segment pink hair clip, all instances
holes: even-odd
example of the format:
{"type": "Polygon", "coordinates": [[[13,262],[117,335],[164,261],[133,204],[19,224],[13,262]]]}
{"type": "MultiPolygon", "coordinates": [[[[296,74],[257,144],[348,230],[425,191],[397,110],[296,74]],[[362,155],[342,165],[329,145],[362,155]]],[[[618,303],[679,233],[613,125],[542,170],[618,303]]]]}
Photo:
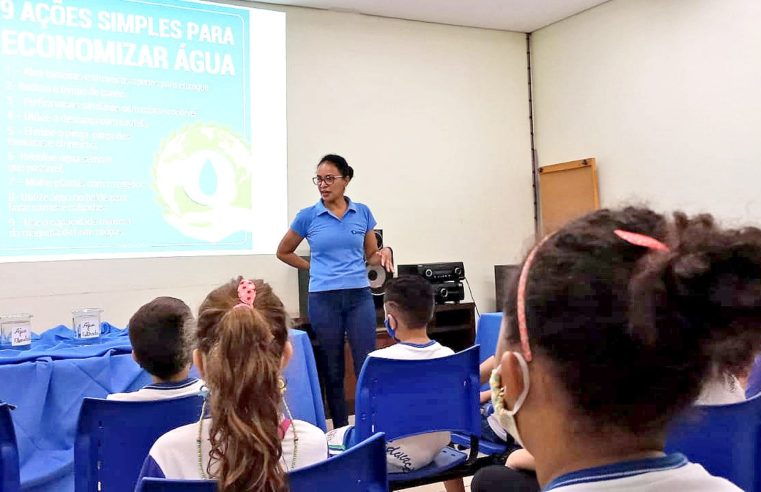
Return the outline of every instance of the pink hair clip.
{"type": "Polygon", "coordinates": [[[253,281],[248,279],[242,279],[239,284],[238,289],[238,296],[240,301],[241,302],[234,307],[248,307],[253,309],[254,301],[256,297],[256,287],[253,281]]]}
{"type": "Polygon", "coordinates": [[[614,234],[625,241],[631,244],[647,248],[652,250],[664,252],[669,252],[670,248],[662,242],[650,236],[618,229],[614,230],[614,234]]]}

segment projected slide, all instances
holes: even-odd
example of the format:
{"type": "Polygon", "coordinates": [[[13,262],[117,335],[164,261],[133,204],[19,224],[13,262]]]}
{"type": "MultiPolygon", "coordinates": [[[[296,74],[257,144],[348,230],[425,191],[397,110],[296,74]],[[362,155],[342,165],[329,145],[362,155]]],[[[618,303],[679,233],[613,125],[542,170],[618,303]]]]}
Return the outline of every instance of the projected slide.
{"type": "Polygon", "coordinates": [[[163,0],[0,0],[0,261],[185,255],[273,253],[287,224],[285,85],[285,13],[200,2],[163,0]]]}

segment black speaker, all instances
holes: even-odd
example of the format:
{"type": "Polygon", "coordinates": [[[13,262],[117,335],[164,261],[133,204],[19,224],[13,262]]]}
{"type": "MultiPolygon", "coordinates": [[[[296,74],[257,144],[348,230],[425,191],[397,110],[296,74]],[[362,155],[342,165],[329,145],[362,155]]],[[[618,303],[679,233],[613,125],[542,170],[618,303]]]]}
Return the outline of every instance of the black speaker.
{"type": "Polygon", "coordinates": [[[442,283],[432,283],[436,303],[441,304],[448,302],[459,302],[464,300],[464,288],[462,282],[446,282],[442,283]]]}
{"type": "Polygon", "coordinates": [[[400,275],[418,275],[423,277],[433,283],[462,281],[465,276],[464,266],[463,262],[445,262],[443,263],[433,263],[402,265],[398,265],[398,271],[400,275]]]}

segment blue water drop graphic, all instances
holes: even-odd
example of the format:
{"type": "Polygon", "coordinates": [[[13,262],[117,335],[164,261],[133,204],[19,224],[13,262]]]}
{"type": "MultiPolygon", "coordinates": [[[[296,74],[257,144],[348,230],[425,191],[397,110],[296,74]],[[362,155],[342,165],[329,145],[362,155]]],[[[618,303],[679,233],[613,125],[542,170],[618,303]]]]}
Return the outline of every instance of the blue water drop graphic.
{"type": "Polygon", "coordinates": [[[200,174],[200,185],[199,187],[202,192],[208,196],[214,195],[217,189],[218,183],[217,174],[211,162],[207,159],[202,168],[200,174]]]}

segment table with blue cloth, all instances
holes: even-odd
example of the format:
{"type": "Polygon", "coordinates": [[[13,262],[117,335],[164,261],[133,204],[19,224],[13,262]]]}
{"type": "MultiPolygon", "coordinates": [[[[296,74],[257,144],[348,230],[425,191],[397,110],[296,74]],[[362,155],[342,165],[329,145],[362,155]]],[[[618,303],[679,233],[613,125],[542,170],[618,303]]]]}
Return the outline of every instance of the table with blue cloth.
{"type": "MultiPolygon", "coordinates": [[[[86,344],[75,339],[73,331],[64,326],[55,327],[38,336],[34,334],[30,350],[0,350],[0,400],[16,406],[12,414],[18,443],[22,491],[74,491],[73,448],[79,411],[84,397],[104,398],[111,393],[134,391],[150,383],[150,377],[133,360],[127,331],[103,322],[100,339],[93,343],[86,344]]],[[[309,339],[303,331],[291,330],[290,336],[294,347],[294,356],[284,372],[288,387],[286,398],[294,417],[311,422],[325,430],[325,421],[316,369],[309,339]]]]}

